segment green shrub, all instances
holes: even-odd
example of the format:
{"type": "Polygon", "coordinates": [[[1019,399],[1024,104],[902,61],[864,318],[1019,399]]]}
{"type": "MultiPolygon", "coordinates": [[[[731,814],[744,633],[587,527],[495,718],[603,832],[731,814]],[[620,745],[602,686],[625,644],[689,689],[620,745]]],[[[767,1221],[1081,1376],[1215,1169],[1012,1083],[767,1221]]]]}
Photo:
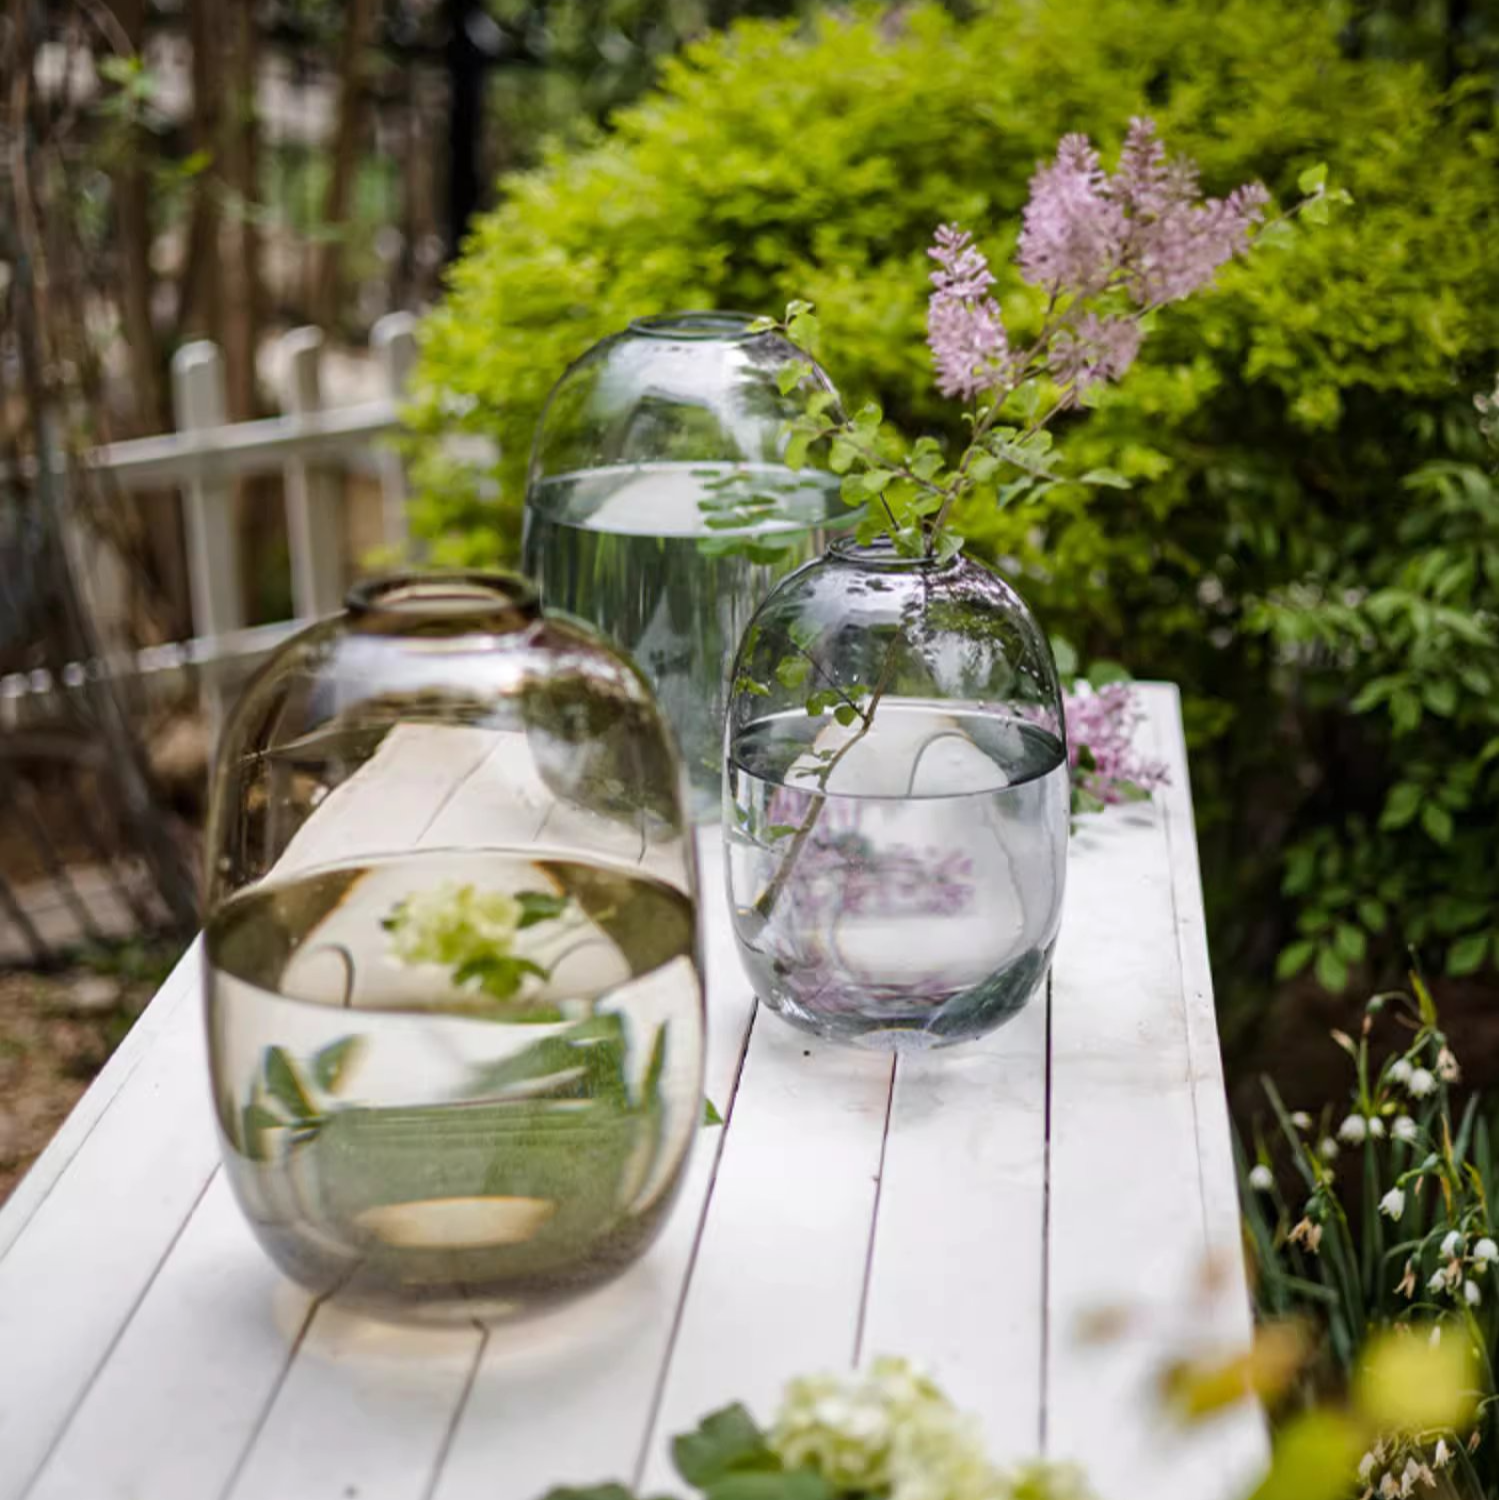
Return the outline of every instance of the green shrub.
{"type": "MultiPolygon", "coordinates": [[[[1059,433],[1082,463],[1124,470],[1132,490],[1053,490],[1043,507],[964,518],[974,546],[1013,569],[1050,628],[1079,649],[1183,684],[1220,984],[1261,992],[1276,958],[1341,989],[1353,967],[1394,968],[1407,936],[1461,970],[1488,961],[1499,879],[1489,848],[1499,812],[1499,722],[1495,625],[1499,502],[1474,461],[1477,439],[1468,392],[1490,384],[1499,355],[1499,185],[1490,80],[1470,80],[1445,93],[1419,65],[1345,59],[1337,47],[1337,11],[1294,0],[1232,0],[1214,9],[1155,0],[1091,0],[1086,11],[1019,0],[960,23],[932,6],[795,27],[754,22],[694,47],[666,68],[661,91],[619,116],[610,135],[510,182],[453,270],[450,295],[426,322],[413,428],[423,495],[418,526],[444,560],[510,558],[529,436],[545,392],[570,358],[638,313],[701,305],[775,311],[792,295],[818,303],[831,373],[854,401],[873,395],[902,429],[942,431],[954,415],[935,395],[922,341],[928,240],[940,220],[972,226],[997,265],[1009,259],[1030,172],[1069,129],[1115,144],[1131,114],[1153,113],[1170,145],[1199,159],[1210,192],[1256,175],[1287,199],[1301,169],[1324,158],[1357,204],[1330,227],[1224,273],[1219,293],[1165,313],[1140,365],[1085,423],[1059,433]],[[431,436],[458,427],[497,439],[502,455],[488,500],[440,458],[431,436]]],[[[1022,329],[1037,309],[1015,276],[1002,288],[1007,319],[1022,329]]]]}

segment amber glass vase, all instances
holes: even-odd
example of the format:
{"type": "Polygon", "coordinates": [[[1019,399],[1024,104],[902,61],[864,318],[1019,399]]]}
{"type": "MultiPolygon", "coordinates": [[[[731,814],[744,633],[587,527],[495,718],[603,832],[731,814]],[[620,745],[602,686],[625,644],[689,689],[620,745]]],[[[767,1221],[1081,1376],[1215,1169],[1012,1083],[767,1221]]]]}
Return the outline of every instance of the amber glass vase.
{"type": "Polygon", "coordinates": [[[377,1315],[398,1318],[501,1318],[600,1283],[644,1251],[669,1210],[699,1118],[704,1014],[695,939],[695,876],[677,756],[645,682],[630,663],[586,627],[544,618],[531,585],[503,574],[397,576],[356,588],[343,615],[312,626],[282,647],[249,686],[226,728],[211,793],[205,1006],[214,1102],[230,1181],[257,1235],[283,1269],[311,1289],[377,1315]]]}

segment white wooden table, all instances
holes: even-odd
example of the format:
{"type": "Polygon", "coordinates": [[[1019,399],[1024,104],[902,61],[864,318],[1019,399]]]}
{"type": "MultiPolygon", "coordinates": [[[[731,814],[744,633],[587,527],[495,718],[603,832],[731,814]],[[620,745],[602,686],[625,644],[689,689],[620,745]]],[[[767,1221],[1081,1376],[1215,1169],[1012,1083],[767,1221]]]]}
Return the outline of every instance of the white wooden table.
{"type": "Polygon", "coordinates": [[[729,1122],[701,1132],[680,1202],[657,1245],[618,1282],[538,1324],[419,1332],[360,1322],[283,1281],[250,1236],[218,1166],[205,1066],[197,947],[186,956],[0,1216],[0,1500],[535,1500],[554,1483],[636,1478],[651,1492],[676,1490],[665,1439],[734,1398],[767,1417],[787,1376],[895,1352],[924,1362],[959,1403],[981,1415],[996,1459],[1049,1455],[1083,1462],[1103,1500],[1234,1500],[1264,1461],[1263,1421],[1246,1406],[1184,1436],[1162,1412],[1154,1381],[1183,1338],[1230,1349],[1247,1338],[1249,1321],[1184,749],[1175,689],[1149,685],[1142,742],[1172,770],[1155,802],[1090,818],[1073,838],[1064,928],[1048,989],[1011,1025],[960,1052],[900,1058],[832,1049],[757,1011],[727,930],[716,836],[703,839],[710,1028],[706,1088],[729,1122]],[[1103,1344],[1079,1336],[1090,1314],[1123,1305],[1134,1312],[1123,1334],[1103,1344]]]}

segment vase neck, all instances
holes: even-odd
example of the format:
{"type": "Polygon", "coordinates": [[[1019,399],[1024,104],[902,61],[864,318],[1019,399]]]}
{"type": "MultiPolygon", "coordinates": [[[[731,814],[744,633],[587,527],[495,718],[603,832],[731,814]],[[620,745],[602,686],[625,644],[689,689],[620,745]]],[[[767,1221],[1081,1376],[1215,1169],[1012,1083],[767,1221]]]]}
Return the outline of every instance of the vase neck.
{"type": "Polygon", "coordinates": [[[359,632],[380,635],[497,635],[525,631],[542,617],[537,590],[530,582],[514,573],[476,571],[402,572],[372,579],[352,587],[346,600],[351,628],[359,632]]]}

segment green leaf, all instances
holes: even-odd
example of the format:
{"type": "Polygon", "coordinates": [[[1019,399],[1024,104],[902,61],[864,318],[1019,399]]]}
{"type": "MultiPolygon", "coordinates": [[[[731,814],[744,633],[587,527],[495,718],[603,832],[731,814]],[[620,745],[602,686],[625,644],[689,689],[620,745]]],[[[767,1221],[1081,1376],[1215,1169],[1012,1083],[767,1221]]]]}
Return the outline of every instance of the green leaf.
{"type": "Polygon", "coordinates": [[[842,726],[849,727],[861,717],[858,710],[850,704],[842,703],[834,711],[834,718],[842,726]]]}
{"type": "Polygon", "coordinates": [[[1422,691],[1422,698],[1426,706],[1434,713],[1444,717],[1451,717],[1457,709],[1458,695],[1456,684],[1449,679],[1432,679],[1425,684],[1422,691]]]}
{"type": "Polygon", "coordinates": [[[779,1469],[779,1463],[751,1415],[743,1405],[736,1404],[707,1415],[693,1433],[680,1435],[672,1441],[673,1463],[684,1482],[704,1490],[716,1481],[739,1470],[779,1469]]]}
{"type": "Polygon", "coordinates": [[[523,912],[517,926],[523,930],[542,922],[557,919],[570,904],[566,896],[540,891],[522,891],[516,896],[523,912]]]}
{"type": "Polygon", "coordinates": [[[1456,977],[1473,973],[1482,966],[1490,943],[1490,936],[1486,931],[1467,935],[1453,944],[1448,951],[1446,969],[1448,975],[1456,977]]]}
{"type": "Polygon", "coordinates": [[[1088,485],[1126,490],[1132,488],[1132,483],[1128,478],[1114,470],[1106,468],[1096,468],[1088,471],[1081,476],[1078,482],[1088,485]]]}
{"type": "Polygon", "coordinates": [[[1064,636],[1052,635],[1049,642],[1057,672],[1064,683],[1070,682],[1076,675],[1079,665],[1078,654],[1075,647],[1064,636]]]}
{"type": "Polygon", "coordinates": [[[318,1087],[328,1093],[336,1093],[340,1088],[350,1066],[363,1049],[363,1039],[355,1034],[330,1043],[314,1054],[312,1061],[313,1077],[318,1087]]]}
{"type": "Polygon", "coordinates": [[[1296,243],[1298,236],[1293,223],[1288,220],[1278,220],[1266,226],[1256,237],[1255,244],[1271,248],[1286,249],[1296,243]]]}
{"type": "Polygon", "coordinates": [[[1326,186],[1328,171],[1327,163],[1319,163],[1302,171],[1298,178],[1298,188],[1301,194],[1307,196],[1321,193],[1326,186]]]}
{"type": "Polygon", "coordinates": [[[791,434],[787,442],[783,458],[787,467],[793,470],[799,470],[805,465],[812,438],[807,432],[799,430],[791,434]]]}
{"type": "Polygon", "coordinates": [[[721,1126],[723,1122],[723,1117],[711,1099],[705,1096],[702,1124],[705,1127],[721,1126]]]}
{"type": "Polygon", "coordinates": [[[793,691],[800,687],[806,680],[811,670],[811,662],[804,656],[786,657],[775,668],[775,676],[782,686],[793,691]]]}
{"type": "Polygon", "coordinates": [[[833,1500],[834,1493],[821,1476],[809,1470],[798,1470],[787,1472],[758,1472],[734,1473],[708,1485],[704,1492],[704,1500],[833,1500]]]}
{"type": "Polygon", "coordinates": [[[476,981],[481,992],[497,1000],[510,1000],[520,991],[527,975],[544,979],[548,978],[548,971],[533,960],[512,955],[487,954],[473,958],[455,968],[453,979],[460,986],[476,981]]]}
{"type": "Polygon", "coordinates": [[[1359,901],[1357,908],[1360,920],[1368,931],[1378,933],[1384,931],[1387,921],[1386,909],[1382,902],[1374,898],[1364,898],[1359,901]]]}
{"type": "Polygon", "coordinates": [[[1365,935],[1361,929],[1349,923],[1342,923],[1334,930],[1334,946],[1339,955],[1351,964],[1359,962],[1365,957],[1367,946],[1365,935]]]}
{"type": "Polygon", "coordinates": [[[1329,205],[1326,196],[1319,195],[1305,201],[1304,206],[1301,211],[1301,218],[1310,225],[1324,225],[1329,221],[1330,213],[1329,205]]]}
{"type": "Polygon", "coordinates": [[[1342,993],[1346,987],[1348,979],[1348,966],[1331,946],[1322,948],[1318,953],[1314,971],[1319,983],[1328,991],[1335,994],[1342,993]]]}
{"type": "Polygon", "coordinates": [[[794,361],[782,367],[776,374],[776,385],[781,395],[788,395],[805,378],[812,374],[812,365],[805,361],[794,361]]]}
{"type": "Polygon", "coordinates": [[[1087,680],[1093,687],[1098,688],[1115,683],[1132,681],[1132,677],[1128,669],[1121,663],[1106,659],[1091,662],[1087,674],[1087,680]]]}
{"type": "Polygon", "coordinates": [[[772,842],[791,836],[800,831],[798,825],[777,823],[768,825],[765,830],[765,836],[772,842]]]}
{"type": "Polygon", "coordinates": [[[1438,803],[1429,801],[1422,806],[1420,817],[1421,826],[1436,843],[1444,846],[1450,842],[1454,827],[1452,814],[1438,803]]]}
{"type": "Polygon", "coordinates": [[[1380,821],[1381,829],[1397,829],[1407,824],[1415,817],[1421,806],[1424,795],[1423,789],[1415,783],[1403,782],[1397,784],[1388,795],[1380,821]]]}
{"type": "Polygon", "coordinates": [[[264,1063],[264,1079],[267,1092],[288,1111],[294,1119],[303,1120],[316,1117],[319,1113],[289,1054],[278,1045],[265,1048],[264,1063]]]}
{"type": "Polygon", "coordinates": [[[1287,980],[1304,969],[1311,959],[1316,950],[1317,945],[1313,940],[1303,939],[1292,943],[1282,950],[1276,962],[1275,975],[1278,980],[1287,980]]]}
{"type": "Polygon", "coordinates": [[[835,437],[831,445],[828,462],[833,474],[846,474],[859,457],[859,452],[856,446],[845,437],[835,437]]]}
{"type": "Polygon", "coordinates": [[[1419,724],[1421,716],[1420,701],[1415,694],[1403,688],[1392,693],[1390,700],[1391,718],[1397,733],[1408,733],[1419,724]]]}
{"type": "Polygon", "coordinates": [[[575,1487],[568,1486],[554,1488],[548,1491],[542,1500],[634,1500],[634,1492],[617,1483],[607,1483],[593,1486],[575,1487]]]}
{"type": "Polygon", "coordinates": [[[751,321],[746,330],[748,334],[758,334],[773,331],[778,327],[776,320],[768,316],[760,316],[751,321]]]}

